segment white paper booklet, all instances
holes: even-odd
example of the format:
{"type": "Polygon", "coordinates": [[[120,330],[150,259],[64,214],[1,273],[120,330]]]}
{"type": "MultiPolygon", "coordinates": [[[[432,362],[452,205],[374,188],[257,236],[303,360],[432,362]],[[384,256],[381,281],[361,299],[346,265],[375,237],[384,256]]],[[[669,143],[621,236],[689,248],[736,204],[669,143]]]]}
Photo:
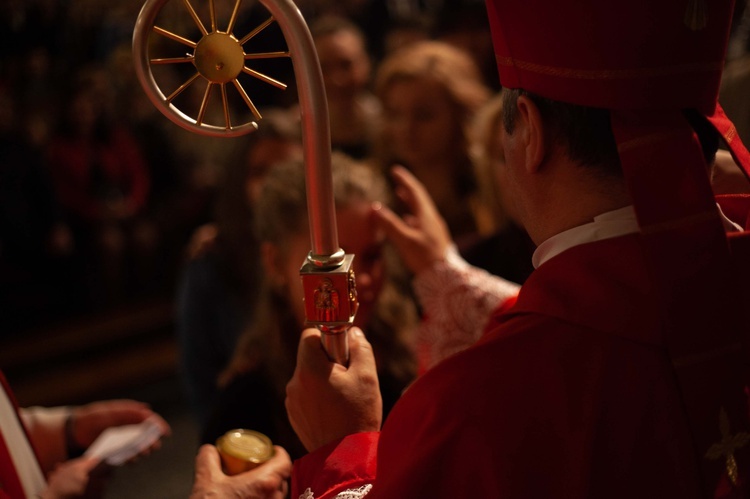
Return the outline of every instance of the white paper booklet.
{"type": "Polygon", "coordinates": [[[152,419],[148,419],[138,424],[118,426],[106,429],[92,444],[83,455],[91,457],[97,457],[111,466],[119,466],[133,458],[156,442],[162,435],[161,427],[152,419]]]}

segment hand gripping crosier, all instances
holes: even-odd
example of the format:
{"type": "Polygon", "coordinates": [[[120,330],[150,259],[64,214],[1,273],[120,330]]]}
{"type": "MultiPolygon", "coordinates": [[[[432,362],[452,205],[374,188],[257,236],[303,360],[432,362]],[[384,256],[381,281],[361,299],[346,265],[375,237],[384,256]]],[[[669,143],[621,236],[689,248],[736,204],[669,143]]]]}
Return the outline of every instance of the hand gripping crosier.
{"type": "Polygon", "coordinates": [[[206,136],[233,137],[249,133],[257,129],[256,121],[239,124],[233,123],[230,98],[239,96],[256,120],[263,118],[239,79],[249,77],[282,89],[286,88],[285,84],[251,67],[255,60],[291,57],[299,94],[304,152],[308,209],[312,248],[302,265],[300,272],[305,293],[305,309],[307,324],[321,329],[323,345],[331,360],[343,364],[348,362],[347,330],[352,324],[358,305],[354,274],[352,267],[353,255],[345,254],[338,244],[332,183],[329,114],[319,61],[309,30],[299,10],[291,0],[260,0],[271,15],[268,20],[243,35],[234,35],[242,0],[235,0],[230,19],[218,19],[215,0],[208,0],[210,26],[206,24],[189,0],[146,0],[134,28],[133,47],[137,75],[148,96],[155,106],[173,122],[190,131],[206,136]],[[274,22],[278,23],[289,50],[274,52],[252,52],[245,49],[251,40],[274,22]],[[155,74],[161,65],[176,69],[190,68],[192,75],[165,96],[155,74]],[[196,118],[191,118],[177,106],[181,94],[193,85],[206,85],[196,118]],[[170,7],[175,12],[193,19],[188,25],[200,33],[196,41],[170,25],[170,18],[160,15],[170,7]],[[223,120],[221,125],[208,123],[207,111],[218,104],[223,120]],[[172,57],[155,53],[169,43],[182,50],[184,55],[172,57]]]}

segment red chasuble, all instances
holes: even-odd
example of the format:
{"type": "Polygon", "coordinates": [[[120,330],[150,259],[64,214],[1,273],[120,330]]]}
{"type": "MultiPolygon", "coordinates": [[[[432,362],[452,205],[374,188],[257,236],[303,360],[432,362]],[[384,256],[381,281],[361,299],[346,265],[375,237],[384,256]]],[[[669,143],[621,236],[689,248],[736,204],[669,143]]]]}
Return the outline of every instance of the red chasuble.
{"type": "MultiPolygon", "coordinates": [[[[540,266],[523,286],[515,306],[493,318],[483,339],[471,348],[444,361],[413,384],[392,411],[380,434],[356,434],[316,451],[295,463],[293,498],[309,488],[314,498],[333,497],[340,491],[373,483],[368,498],[460,497],[607,498],[671,498],[688,499],[702,497],[699,467],[707,465],[695,461],[688,425],[669,358],[661,338],[659,312],[643,255],[643,237],[637,234],[586,244],[569,249],[540,266]]],[[[717,469],[718,482],[710,484],[714,497],[745,497],[741,491],[726,481],[730,460],[739,466],[740,487],[750,446],[722,445],[718,428],[717,451],[704,459],[717,469]]],[[[721,428],[729,442],[743,440],[730,421],[722,421],[721,428]]]]}

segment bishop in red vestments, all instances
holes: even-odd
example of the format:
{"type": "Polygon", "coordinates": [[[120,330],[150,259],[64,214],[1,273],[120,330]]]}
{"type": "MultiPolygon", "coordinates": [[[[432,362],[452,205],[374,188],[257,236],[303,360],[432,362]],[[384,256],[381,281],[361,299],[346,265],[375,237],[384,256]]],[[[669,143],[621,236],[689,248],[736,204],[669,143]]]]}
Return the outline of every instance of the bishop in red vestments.
{"type": "Polygon", "coordinates": [[[537,269],[522,287],[515,304],[496,313],[480,342],[433,367],[407,390],[381,429],[374,363],[369,345],[360,331],[352,328],[350,366],[331,364],[320,349],[317,330],[304,331],[295,375],[288,387],[287,409],[294,428],[311,453],[294,464],[293,498],[363,497],[716,498],[748,497],[750,489],[750,431],[747,408],[747,336],[750,331],[742,304],[747,303],[750,253],[748,197],[734,196],[715,201],[710,188],[711,135],[720,136],[747,176],[750,157],[716,100],[733,5],[729,0],[599,2],[487,0],[500,76],[506,92],[503,141],[506,163],[499,172],[537,249],[537,269]]]}

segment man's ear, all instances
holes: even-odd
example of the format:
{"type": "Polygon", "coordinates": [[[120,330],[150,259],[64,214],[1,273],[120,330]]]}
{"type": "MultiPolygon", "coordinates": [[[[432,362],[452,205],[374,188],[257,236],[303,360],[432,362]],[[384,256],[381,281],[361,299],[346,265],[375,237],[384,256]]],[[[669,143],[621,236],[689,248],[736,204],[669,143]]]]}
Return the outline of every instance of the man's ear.
{"type": "Polygon", "coordinates": [[[521,122],[520,124],[524,131],[524,143],[526,163],[525,166],[529,173],[534,173],[538,171],[544,160],[546,153],[546,146],[544,122],[542,119],[541,113],[537,105],[527,95],[520,95],[517,101],[518,112],[517,119],[521,122]]]}

